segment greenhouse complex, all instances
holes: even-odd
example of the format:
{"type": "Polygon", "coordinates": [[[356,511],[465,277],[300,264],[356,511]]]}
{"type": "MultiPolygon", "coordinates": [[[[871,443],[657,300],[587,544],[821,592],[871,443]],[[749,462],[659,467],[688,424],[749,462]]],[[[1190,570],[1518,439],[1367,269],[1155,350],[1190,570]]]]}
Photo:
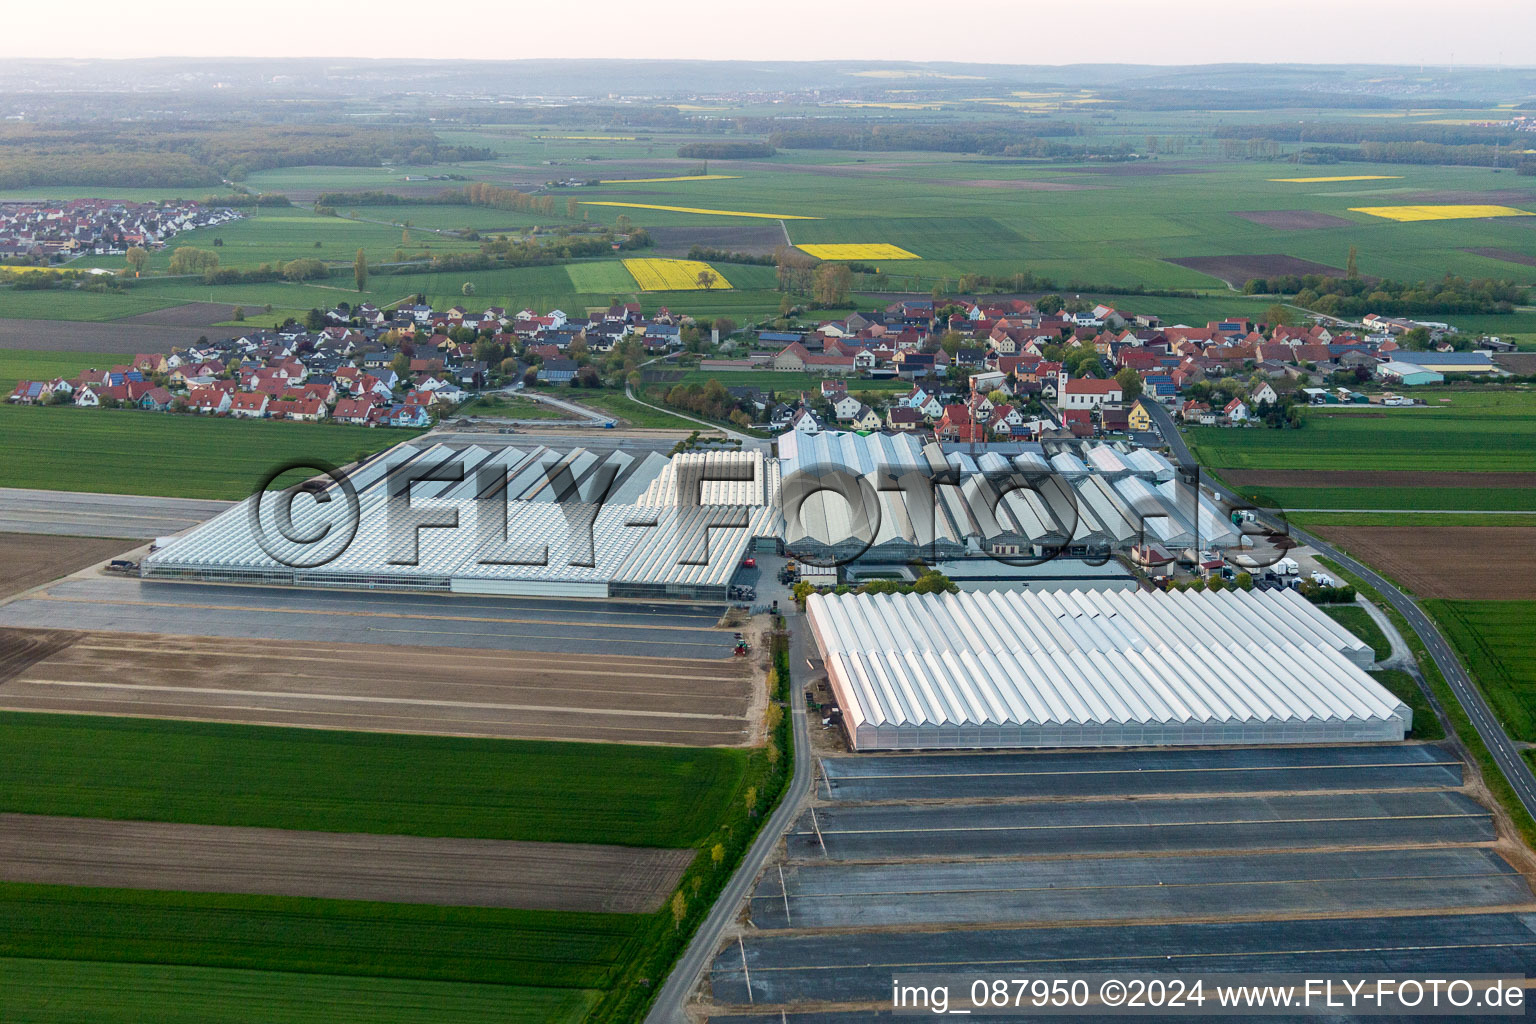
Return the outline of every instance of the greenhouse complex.
{"type": "Polygon", "coordinates": [[[1057,590],[919,595],[812,595],[808,616],[852,745],[859,750],[1400,741],[1411,726],[1412,711],[1362,670],[1372,662],[1371,649],[1293,591],[1119,592],[1057,590]]]}

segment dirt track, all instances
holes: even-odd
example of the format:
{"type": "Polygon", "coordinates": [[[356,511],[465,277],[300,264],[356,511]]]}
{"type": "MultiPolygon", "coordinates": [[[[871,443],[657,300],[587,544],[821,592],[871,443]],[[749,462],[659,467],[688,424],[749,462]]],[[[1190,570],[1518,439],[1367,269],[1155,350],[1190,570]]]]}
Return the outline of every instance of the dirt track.
{"type": "Polygon", "coordinates": [[[52,535],[0,533],[0,563],[5,569],[0,575],[0,598],[4,598],[61,577],[136,547],[141,541],[52,535]]]}
{"type": "Polygon", "coordinates": [[[1461,488],[1467,487],[1490,488],[1536,488],[1536,473],[1518,472],[1372,471],[1245,470],[1223,469],[1221,477],[1234,487],[1378,487],[1461,488]]]}
{"type": "Polygon", "coordinates": [[[645,914],[660,908],[696,851],[588,845],[285,830],[9,814],[0,814],[0,878],[13,882],[274,895],[410,903],[645,914]]]}
{"type": "MultiPolygon", "coordinates": [[[[342,729],[496,737],[655,743],[700,746],[745,744],[750,740],[747,716],[751,692],[746,661],[624,657],[596,653],[577,657],[495,650],[267,641],[80,631],[72,643],[23,666],[0,686],[0,707],[12,710],[90,713],[342,729]]],[[[0,630],[0,663],[9,647],[18,649],[46,631],[0,630]]]]}
{"type": "Polygon", "coordinates": [[[1371,527],[1325,526],[1314,528],[1319,533],[1389,577],[1409,587],[1419,597],[1455,599],[1536,599],[1536,527],[1371,527]]]}

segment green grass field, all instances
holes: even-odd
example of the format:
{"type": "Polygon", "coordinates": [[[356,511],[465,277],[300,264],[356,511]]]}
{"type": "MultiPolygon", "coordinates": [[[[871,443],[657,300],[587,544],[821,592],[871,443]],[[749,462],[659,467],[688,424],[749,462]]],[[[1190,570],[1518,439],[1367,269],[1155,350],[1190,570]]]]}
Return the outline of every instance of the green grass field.
{"type": "Polygon", "coordinates": [[[1419,740],[1438,740],[1444,738],[1445,730],[1416,680],[1404,670],[1389,669],[1369,673],[1373,678],[1409,706],[1413,713],[1413,724],[1410,737],[1419,740]]]}
{"type": "Polygon", "coordinates": [[[106,368],[128,362],[133,358],[132,354],[77,353],[10,349],[0,349],[0,400],[9,393],[19,380],[47,381],[59,377],[72,378],[88,368],[106,368]]]}
{"type": "Polygon", "coordinates": [[[420,432],[320,424],[218,419],[129,410],[0,406],[0,434],[7,440],[0,452],[0,478],[13,487],[238,500],[249,495],[268,470],[294,459],[317,459],[338,466],[352,461],[359,452],[378,452],[420,432]]]}
{"type": "Polygon", "coordinates": [[[1213,469],[1370,470],[1493,471],[1536,471],[1536,389],[1476,387],[1459,390],[1422,390],[1416,394],[1427,399],[1430,406],[1397,409],[1316,407],[1308,410],[1305,426],[1299,430],[1191,428],[1185,434],[1200,463],[1213,469]]]}
{"type": "Polygon", "coordinates": [[[301,970],[289,972],[176,965],[78,961],[5,957],[0,960],[0,1016],[9,1024],[205,1024],[212,1022],[259,1021],[272,1024],[422,1024],[578,1024],[600,995],[593,991],[330,975],[301,970]]]}
{"type": "MultiPolygon", "coordinates": [[[[282,263],[303,257],[351,264],[359,247],[366,252],[371,264],[391,261],[397,248],[412,254],[422,250],[434,253],[478,251],[478,243],[426,230],[413,230],[409,243],[402,241],[402,229],[395,226],[321,215],[302,207],[285,208],[258,208],[242,220],[178,234],[165,248],[154,253],[150,265],[153,271],[166,272],[174,249],[185,246],[207,249],[218,254],[220,267],[250,268],[265,263],[282,263]]],[[[390,211],[377,219],[384,220],[397,216],[390,207],[379,210],[390,211]]],[[[397,215],[403,219],[411,219],[408,212],[397,215]]]]}
{"type": "Polygon", "coordinates": [[[1371,647],[1377,662],[1390,658],[1391,648],[1387,638],[1375,621],[1361,606],[1323,606],[1322,611],[1371,647]]]}
{"type": "Polygon", "coordinates": [[[1536,518],[1526,514],[1462,512],[1458,513],[1414,512],[1393,513],[1376,511],[1356,512],[1330,512],[1288,513],[1289,522],[1304,529],[1331,526],[1403,526],[1436,527],[1444,526],[1523,527],[1536,526],[1536,518]]]}
{"type": "Polygon", "coordinates": [[[0,811],[317,830],[676,847],[694,845],[711,831],[736,793],[747,755],[739,750],[491,740],[274,728],[122,718],[0,713],[0,811]]]}
{"type": "Polygon", "coordinates": [[[1453,487],[1371,487],[1266,487],[1261,490],[1243,488],[1244,496],[1263,506],[1284,509],[1359,509],[1456,511],[1462,510],[1511,511],[1536,511],[1536,490],[1521,488],[1453,487]]]}
{"type": "Polygon", "coordinates": [[[602,988],[639,929],[639,915],[558,912],[232,894],[75,887],[0,883],[0,957],[41,957],[77,961],[159,963],[435,981],[466,981],[557,989],[602,988]]]}
{"type": "Polygon", "coordinates": [[[1536,601],[1522,600],[1494,601],[1456,601],[1435,599],[1422,602],[1455,648],[1510,736],[1516,740],[1536,741],[1536,650],[1529,640],[1536,631],[1536,601]]]}

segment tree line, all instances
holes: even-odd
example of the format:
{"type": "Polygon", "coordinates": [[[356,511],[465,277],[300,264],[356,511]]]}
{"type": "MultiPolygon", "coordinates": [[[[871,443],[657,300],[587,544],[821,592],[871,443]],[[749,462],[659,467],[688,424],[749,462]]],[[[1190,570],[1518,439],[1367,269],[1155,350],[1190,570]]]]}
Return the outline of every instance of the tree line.
{"type": "Polygon", "coordinates": [[[179,187],[218,185],[222,179],[239,180],[258,170],[305,165],[377,166],[390,160],[423,164],[491,159],[491,149],[445,145],[428,128],[333,124],[218,124],[170,121],[134,124],[17,122],[0,124],[0,187],[59,186],[179,187]]]}
{"type": "Polygon", "coordinates": [[[1512,312],[1515,306],[1528,302],[1528,289],[1512,281],[1491,279],[1467,279],[1449,274],[1437,282],[1402,282],[1389,279],[1375,280],[1357,277],[1338,278],[1312,275],[1249,279],[1243,287],[1246,294],[1280,294],[1293,296],[1296,304],[1328,316],[1358,316],[1370,313],[1393,316],[1420,314],[1499,314],[1512,312]]]}
{"type": "Polygon", "coordinates": [[[772,157],[775,152],[774,146],[766,142],[737,140],[687,142],[677,148],[677,156],[681,158],[702,159],[747,159],[772,157]]]}

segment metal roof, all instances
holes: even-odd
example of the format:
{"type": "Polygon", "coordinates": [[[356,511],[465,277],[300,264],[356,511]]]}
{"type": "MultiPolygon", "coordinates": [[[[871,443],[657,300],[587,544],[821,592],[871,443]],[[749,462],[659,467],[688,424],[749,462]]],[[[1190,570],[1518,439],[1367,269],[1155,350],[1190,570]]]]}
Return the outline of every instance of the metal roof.
{"type": "MultiPolygon", "coordinates": [[[[349,476],[359,512],[354,533],[345,528],[343,488],[328,485],[321,500],[301,494],[293,499],[291,535],[310,538],[330,523],[333,533],[312,546],[285,541],[280,525],[283,494],[269,490],[259,499],[262,529],[258,531],[251,497],[149,554],[144,563],[151,574],[257,571],[291,572],[293,582],[350,583],[387,577],[396,585],[438,585],[447,580],[517,580],[556,583],[634,583],[726,587],[753,537],[774,534],[779,512],[761,496],[776,496],[777,476],[760,457],[720,452],[757,473],[755,480],[703,485],[705,504],[681,504],[675,472],[665,484],[660,474],[673,466],[664,459],[607,451],[499,448],[402,445],[349,476]],[[434,517],[436,526],[390,528],[386,473],[408,465],[441,472],[445,479],[418,480],[409,488],[411,513],[434,517]],[[649,493],[675,500],[650,504],[614,498],[649,493]],[[502,480],[507,484],[503,495],[491,489],[502,480]]],[[[708,456],[686,461],[684,471],[707,464],[708,456]]]]}
{"type": "Polygon", "coordinates": [[[1146,729],[1156,730],[1161,742],[1234,742],[1237,737],[1282,736],[1300,740],[1349,735],[1401,739],[1412,712],[1356,665],[1364,645],[1298,596],[1287,592],[1030,591],[924,595],[814,595],[807,604],[810,622],[857,746],[1103,745],[1146,741],[1146,729]]]}

